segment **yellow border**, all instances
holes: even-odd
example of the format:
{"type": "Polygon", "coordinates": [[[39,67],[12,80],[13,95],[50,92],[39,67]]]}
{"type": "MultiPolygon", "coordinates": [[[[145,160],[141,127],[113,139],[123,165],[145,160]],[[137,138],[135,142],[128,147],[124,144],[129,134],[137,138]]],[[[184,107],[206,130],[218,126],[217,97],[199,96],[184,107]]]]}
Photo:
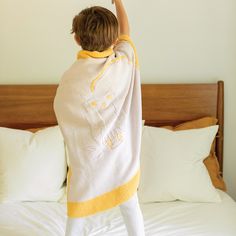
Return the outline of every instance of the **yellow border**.
{"type": "Polygon", "coordinates": [[[139,62],[137,54],[136,48],[134,44],[129,35],[122,34],[124,35],[120,35],[118,39],[120,41],[127,41],[132,47],[134,51],[135,57],[135,64],[138,68],[139,66],[139,62]]]}
{"type": "Polygon", "coordinates": [[[93,58],[100,58],[107,57],[113,54],[114,52],[112,48],[110,48],[106,50],[101,52],[97,51],[93,51],[83,50],[79,51],[79,53],[77,55],[77,59],[81,59],[80,58],[84,59],[92,57],[93,58]]]}
{"type": "Polygon", "coordinates": [[[83,217],[91,215],[114,207],[130,199],[137,190],[140,178],[140,169],[139,169],[133,178],[125,184],[113,190],[88,201],[80,202],[68,202],[68,199],[67,202],[67,213],[68,217],[75,218],[83,217]]]}

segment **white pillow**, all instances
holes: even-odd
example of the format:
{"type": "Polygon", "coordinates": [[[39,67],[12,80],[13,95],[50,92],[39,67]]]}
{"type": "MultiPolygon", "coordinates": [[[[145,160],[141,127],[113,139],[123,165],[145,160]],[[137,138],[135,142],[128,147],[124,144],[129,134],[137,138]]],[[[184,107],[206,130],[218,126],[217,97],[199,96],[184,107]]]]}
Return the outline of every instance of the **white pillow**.
{"type": "Polygon", "coordinates": [[[58,201],[63,195],[65,191],[65,187],[63,183],[66,177],[66,173],[67,167],[63,137],[58,126],[54,126],[40,130],[35,133],[30,132],[30,131],[0,127],[0,203],[23,201],[58,201]]]}
{"type": "Polygon", "coordinates": [[[181,131],[173,131],[163,128],[144,126],[142,135],[141,156],[141,171],[140,184],[138,190],[138,195],[141,202],[145,203],[159,201],[157,202],[179,200],[193,202],[220,202],[221,198],[212,183],[209,175],[203,161],[208,155],[214,138],[218,129],[218,125],[199,129],[193,129],[181,131]]]}

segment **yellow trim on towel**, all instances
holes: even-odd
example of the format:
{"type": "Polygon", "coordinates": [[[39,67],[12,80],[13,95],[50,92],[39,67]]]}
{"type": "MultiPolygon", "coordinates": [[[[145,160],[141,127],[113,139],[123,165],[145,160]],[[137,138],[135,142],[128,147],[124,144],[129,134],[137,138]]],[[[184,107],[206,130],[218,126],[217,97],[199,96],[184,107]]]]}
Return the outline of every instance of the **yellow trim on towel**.
{"type": "Polygon", "coordinates": [[[135,57],[135,64],[138,68],[139,66],[139,62],[137,54],[136,48],[134,44],[129,35],[122,34],[124,35],[120,35],[118,39],[120,41],[127,41],[132,47],[134,51],[135,57]]]}
{"type": "Polygon", "coordinates": [[[102,69],[99,73],[97,77],[91,82],[90,87],[91,92],[94,92],[95,88],[95,85],[98,79],[100,79],[100,78],[108,67],[112,64],[120,60],[127,58],[126,56],[121,56],[119,57],[114,59],[107,63],[102,69]]]}
{"type": "Polygon", "coordinates": [[[75,218],[83,217],[91,215],[114,207],[130,199],[137,190],[140,178],[140,169],[139,169],[133,178],[125,184],[121,186],[120,186],[113,190],[88,201],[80,202],[68,202],[67,200],[67,213],[68,217],[75,218]]]}
{"type": "Polygon", "coordinates": [[[90,57],[95,58],[102,58],[107,57],[113,54],[114,53],[112,48],[110,48],[106,50],[101,52],[97,51],[93,51],[83,50],[79,51],[77,55],[77,59],[83,58],[81,59],[92,58],[90,57]]]}

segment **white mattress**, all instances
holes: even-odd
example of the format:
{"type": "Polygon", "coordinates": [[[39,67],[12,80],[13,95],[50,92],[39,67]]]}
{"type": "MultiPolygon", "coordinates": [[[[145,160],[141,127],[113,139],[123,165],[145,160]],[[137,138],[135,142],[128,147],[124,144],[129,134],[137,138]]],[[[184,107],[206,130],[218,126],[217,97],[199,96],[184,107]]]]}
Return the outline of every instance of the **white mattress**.
{"type": "MultiPolygon", "coordinates": [[[[236,203],[229,195],[222,191],[218,190],[222,199],[222,203],[190,203],[178,201],[172,202],[161,203],[141,204],[141,208],[144,216],[146,236],[156,235],[159,236],[236,236],[236,203]]],[[[64,236],[66,220],[66,204],[55,202],[23,202],[19,203],[8,203],[0,204],[0,236],[64,236]]],[[[86,227],[87,235],[92,236],[123,236],[127,235],[125,229],[118,207],[112,209],[96,215],[88,217],[86,227]]]]}

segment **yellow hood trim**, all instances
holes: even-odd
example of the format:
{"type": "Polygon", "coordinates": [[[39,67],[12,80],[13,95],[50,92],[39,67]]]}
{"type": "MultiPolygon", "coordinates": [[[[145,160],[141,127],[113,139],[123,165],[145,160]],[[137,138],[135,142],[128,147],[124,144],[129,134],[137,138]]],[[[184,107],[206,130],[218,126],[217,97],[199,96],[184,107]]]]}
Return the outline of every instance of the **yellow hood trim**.
{"type": "Polygon", "coordinates": [[[93,51],[83,50],[79,51],[77,55],[77,59],[83,58],[84,59],[93,57],[91,58],[102,58],[107,57],[113,54],[114,53],[112,48],[110,48],[106,50],[101,52],[97,51],[93,51]]]}

